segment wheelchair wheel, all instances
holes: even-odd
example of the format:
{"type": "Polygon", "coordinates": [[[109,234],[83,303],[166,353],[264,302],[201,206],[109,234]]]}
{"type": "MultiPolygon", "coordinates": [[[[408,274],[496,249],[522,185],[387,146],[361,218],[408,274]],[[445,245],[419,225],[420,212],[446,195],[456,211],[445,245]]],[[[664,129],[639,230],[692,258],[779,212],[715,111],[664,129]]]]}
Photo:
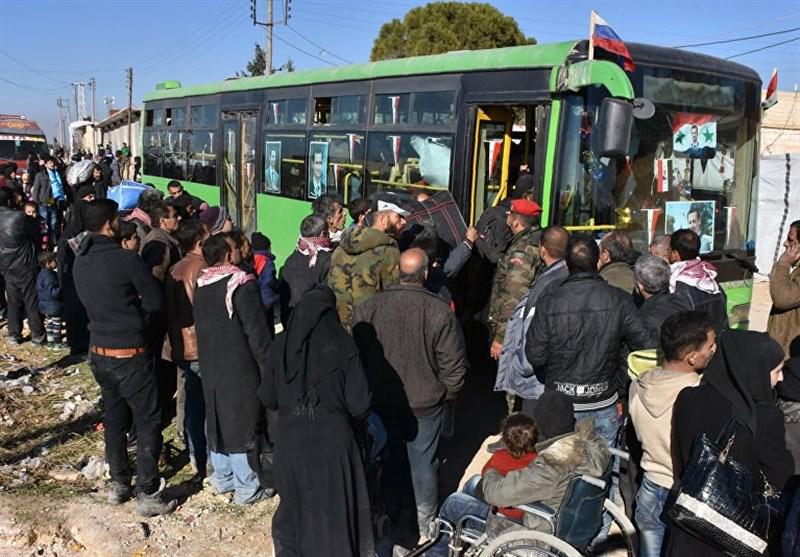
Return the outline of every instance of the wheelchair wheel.
{"type": "Polygon", "coordinates": [[[492,540],[483,548],[477,557],[582,557],[580,552],[564,541],[550,534],[534,531],[509,531],[492,540]]]}

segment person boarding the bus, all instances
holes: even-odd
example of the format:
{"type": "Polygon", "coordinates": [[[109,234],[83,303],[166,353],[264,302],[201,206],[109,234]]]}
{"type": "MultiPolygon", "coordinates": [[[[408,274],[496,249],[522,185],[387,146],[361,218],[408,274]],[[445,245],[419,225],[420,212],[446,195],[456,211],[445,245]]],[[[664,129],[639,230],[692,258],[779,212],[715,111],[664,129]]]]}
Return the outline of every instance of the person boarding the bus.
{"type": "Polygon", "coordinates": [[[493,284],[490,303],[489,318],[493,333],[490,356],[496,360],[500,357],[507,322],[518,302],[531,286],[540,260],[538,242],[535,237],[541,208],[536,202],[525,199],[516,199],[511,202],[510,209],[507,214],[506,224],[512,234],[511,240],[499,258],[493,284]]]}

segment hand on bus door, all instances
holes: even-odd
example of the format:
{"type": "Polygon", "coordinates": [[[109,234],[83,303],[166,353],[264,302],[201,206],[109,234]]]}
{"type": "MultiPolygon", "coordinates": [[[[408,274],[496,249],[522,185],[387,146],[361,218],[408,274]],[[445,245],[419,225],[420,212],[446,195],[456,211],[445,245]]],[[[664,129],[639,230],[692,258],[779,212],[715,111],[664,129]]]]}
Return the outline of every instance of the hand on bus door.
{"type": "Polygon", "coordinates": [[[499,358],[502,352],[502,344],[498,342],[494,341],[491,346],[490,353],[491,357],[496,360],[499,360],[499,358]]]}
{"type": "Polygon", "coordinates": [[[475,227],[470,226],[466,231],[466,240],[472,244],[474,244],[479,237],[479,233],[475,227]]]}

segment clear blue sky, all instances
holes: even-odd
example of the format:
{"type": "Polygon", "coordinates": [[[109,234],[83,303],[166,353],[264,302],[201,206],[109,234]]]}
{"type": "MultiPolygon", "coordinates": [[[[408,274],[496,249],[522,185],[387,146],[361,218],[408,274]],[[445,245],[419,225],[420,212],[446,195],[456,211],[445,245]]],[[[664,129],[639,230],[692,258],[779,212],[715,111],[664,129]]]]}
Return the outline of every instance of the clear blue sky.
{"type": "MultiPolygon", "coordinates": [[[[219,80],[243,69],[252,56],[255,41],[264,44],[264,28],[251,26],[248,0],[0,0],[0,77],[19,86],[0,80],[0,113],[22,113],[42,124],[49,137],[54,137],[57,124],[56,98],[61,94],[74,104],[70,82],[97,78],[97,115],[105,114],[104,97],[116,97],[116,108],[126,105],[125,67],[134,67],[134,104],[140,104],[142,95],[164,79],[180,79],[185,85],[219,80]]],[[[524,32],[542,43],[587,37],[590,9],[597,9],[624,40],[672,46],[740,37],[800,27],[800,0],[673,0],[669,2],[646,0],[548,0],[496,0],[491,3],[506,14],[516,18],[524,32]]],[[[298,70],[328,65],[318,58],[337,64],[368,61],[371,45],[382,23],[401,16],[411,7],[427,3],[419,0],[293,0],[289,28],[277,26],[273,61],[277,67],[291,57],[298,70]],[[293,29],[312,40],[314,45],[297,35],[293,29]]],[[[800,40],[735,59],[752,67],[767,81],[773,67],[779,67],[780,90],[792,90],[800,80],[800,40]]],[[[800,36],[800,31],[771,37],[692,49],[724,57],[800,36]]],[[[259,19],[265,18],[266,0],[257,0],[259,19]]],[[[283,0],[275,0],[276,18],[282,18],[283,0]]]]}

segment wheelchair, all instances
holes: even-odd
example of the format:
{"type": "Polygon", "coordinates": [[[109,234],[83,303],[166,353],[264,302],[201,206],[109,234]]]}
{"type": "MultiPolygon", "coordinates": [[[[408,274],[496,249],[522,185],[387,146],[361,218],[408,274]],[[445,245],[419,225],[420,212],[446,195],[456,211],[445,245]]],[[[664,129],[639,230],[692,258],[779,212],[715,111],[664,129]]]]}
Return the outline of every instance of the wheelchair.
{"type": "MultiPolygon", "coordinates": [[[[571,480],[561,504],[557,510],[539,503],[514,507],[540,519],[550,528],[550,532],[532,530],[493,511],[485,518],[474,515],[463,515],[455,524],[438,516],[432,523],[430,540],[406,554],[406,557],[422,557],[445,536],[449,536],[448,557],[582,557],[603,524],[604,513],[608,515],[617,526],[625,541],[628,557],[634,557],[636,553],[637,534],[635,528],[622,509],[607,497],[611,474],[611,469],[601,478],[584,475],[575,475],[571,480]]],[[[627,453],[615,449],[610,449],[617,458],[627,459],[627,453]]]]}

